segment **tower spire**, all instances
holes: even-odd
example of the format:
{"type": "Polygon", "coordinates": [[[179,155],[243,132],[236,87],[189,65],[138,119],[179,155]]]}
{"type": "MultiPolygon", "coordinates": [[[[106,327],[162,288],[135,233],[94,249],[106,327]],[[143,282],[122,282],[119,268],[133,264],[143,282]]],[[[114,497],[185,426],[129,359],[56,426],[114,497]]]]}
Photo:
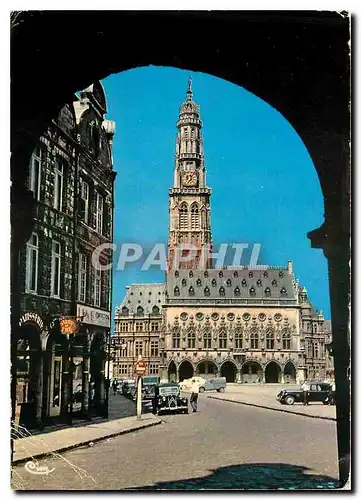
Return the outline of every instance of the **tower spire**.
{"type": "Polygon", "coordinates": [[[192,77],[190,76],[188,80],[188,88],[186,94],[186,99],[187,101],[191,101],[193,96],[192,87],[192,77]]]}

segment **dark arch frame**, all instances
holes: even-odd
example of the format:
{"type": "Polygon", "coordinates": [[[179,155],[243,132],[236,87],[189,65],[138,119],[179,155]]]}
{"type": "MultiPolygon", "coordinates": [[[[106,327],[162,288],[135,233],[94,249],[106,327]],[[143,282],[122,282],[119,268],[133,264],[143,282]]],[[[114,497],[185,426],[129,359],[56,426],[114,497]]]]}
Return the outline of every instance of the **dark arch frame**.
{"type": "Polygon", "coordinates": [[[349,90],[350,86],[349,18],[336,12],[320,11],[280,12],[254,11],[160,11],[137,12],[127,11],[23,11],[12,14],[11,53],[11,169],[12,277],[11,322],[12,334],[16,335],[20,310],[20,287],[16,264],[20,247],[26,242],[31,232],[34,208],[31,194],[27,191],[25,182],[30,155],[36,141],[47,125],[73,93],[111,74],[147,64],[170,66],[209,73],[239,85],[254,93],[274,107],[291,123],[303,140],[312,158],[319,177],[325,203],[325,223],[308,234],[313,248],[322,248],[328,260],[337,389],[337,422],[341,483],[345,483],[349,474],[350,406],[348,369],[350,361],[349,312],[350,271],[349,267],[350,189],[349,141],[350,129],[349,90]],[[198,32],[198,51],[189,51],[182,38],[173,35],[182,31],[185,24],[190,32],[198,32]],[[127,43],[133,33],[141,30],[148,41],[140,53],[135,45],[127,43]],[[67,72],[59,71],[59,66],[46,64],[56,52],[67,56],[67,72]],[[91,50],[82,52],[82,65],[74,55],[74,47],[81,46],[85,39],[91,50]],[[72,36],[63,37],[64,25],[72,36]],[[118,46],[127,47],[127,51],[119,54],[118,46]],[[157,22],[162,24],[162,30],[154,29],[157,22]],[[256,38],[257,44],[248,43],[256,38]]]}
{"type": "Polygon", "coordinates": [[[178,367],[178,373],[179,381],[193,377],[195,371],[193,363],[188,359],[183,359],[180,363],[178,367]],[[192,369],[192,373],[189,372],[191,371],[183,368],[186,366],[189,365],[192,369]],[[183,374],[184,371],[184,376],[183,374]]]}
{"type": "Polygon", "coordinates": [[[221,377],[226,377],[227,384],[228,382],[235,383],[237,380],[237,376],[238,368],[235,361],[231,359],[226,359],[226,360],[222,362],[219,372],[221,377]],[[227,370],[225,374],[225,367],[231,367],[232,364],[233,366],[233,380],[229,380],[229,378],[227,375],[227,370]]]}

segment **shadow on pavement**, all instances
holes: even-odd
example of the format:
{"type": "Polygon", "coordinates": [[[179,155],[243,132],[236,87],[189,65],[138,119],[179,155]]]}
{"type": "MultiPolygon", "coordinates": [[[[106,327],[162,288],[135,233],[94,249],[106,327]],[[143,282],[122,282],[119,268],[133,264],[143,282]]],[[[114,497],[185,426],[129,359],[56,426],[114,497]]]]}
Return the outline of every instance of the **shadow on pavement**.
{"type": "Polygon", "coordinates": [[[205,489],[214,490],[276,490],[280,489],[291,490],[339,489],[339,482],[333,478],[323,475],[307,474],[308,468],[302,466],[279,463],[256,463],[254,464],[244,464],[222,467],[212,471],[210,475],[203,477],[167,482],[161,482],[154,485],[127,489],[126,491],[133,490],[141,491],[152,490],[201,490],[205,489]]]}

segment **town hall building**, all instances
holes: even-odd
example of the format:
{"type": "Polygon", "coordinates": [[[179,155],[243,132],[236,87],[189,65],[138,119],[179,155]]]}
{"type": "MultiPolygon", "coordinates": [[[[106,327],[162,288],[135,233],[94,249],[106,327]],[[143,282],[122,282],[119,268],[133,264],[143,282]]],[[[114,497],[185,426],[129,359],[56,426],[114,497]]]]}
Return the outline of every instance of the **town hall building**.
{"type": "Polygon", "coordinates": [[[115,311],[115,334],[112,340],[113,377],[132,378],[134,373],[134,365],[139,355],[147,362],[148,374],[155,374],[164,379],[178,381],[197,375],[205,377],[224,376],[228,382],[251,383],[293,383],[312,378],[330,378],[332,374],[328,345],[331,341],[330,327],[326,329],[322,311],[316,311],[309,299],[305,288],[300,286],[295,277],[292,261],[283,266],[256,268],[241,266],[234,268],[214,268],[210,252],[212,248],[210,190],[206,183],[206,171],[199,106],[193,100],[193,94],[190,80],[185,101],[181,106],[177,126],[174,183],[169,192],[169,227],[167,269],[164,284],[135,284],[128,286],[122,303],[115,311]],[[188,244],[195,249],[192,259],[186,259],[179,248],[188,244]]]}

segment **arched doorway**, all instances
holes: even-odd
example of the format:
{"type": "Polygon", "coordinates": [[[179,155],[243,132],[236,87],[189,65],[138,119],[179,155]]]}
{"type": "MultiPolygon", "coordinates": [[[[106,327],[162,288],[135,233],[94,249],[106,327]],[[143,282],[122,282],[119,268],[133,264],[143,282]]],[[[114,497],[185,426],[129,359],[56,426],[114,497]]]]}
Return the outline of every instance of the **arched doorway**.
{"type": "Polygon", "coordinates": [[[197,366],[196,371],[197,375],[198,375],[206,379],[211,378],[216,376],[218,371],[216,364],[211,361],[205,360],[200,362],[197,366]]]}
{"type": "Polygon", "coordinates": [[[46,415],[50,420],[61,415],[62,409],[64,410],[63,400],[64,392],[63,382],[65,382],[63,375],[63,371],[67,371],[64,364],[64,353],[66,350],[66,337],[58,332],[53,331],[50,335],[47,341],[46,353],[47,357],[47,363],[45,364],[44,379],[46,382],[46,400],[45,404],[46,410],[46,415]]]}
{"type": "Polygon", "coordinates": [[[236,382],[237,376],[237,368],[235,364],[231,361],[227,361],[222,364],[220,372],[221,377],[225,377],[227,382],[228,383],[232,383],[236,382]]]}
{"type": "Polygon", "coordinates": [[[281,369],[277,362],[271,361],[272,362],[268,363],[265,369],[265,383],[280,383],[281,381],[281,369]]]}
{"type": "Polygon", "coordinates": [[[89,409],[94,411],[98,414],[102,414],[105,410],[106,401],[105,400],[105,340],[103,334],[96,334],[91,345],[90,370],[89,402],[89,409]]]}
{"type": "Polygon", "coordinates": [[[243,364],[241,374],[241,378],[243,383],[254,383],[261,382],[263,377],[263,371],[261,366],[258,362],[252,361],[248,361],[243,364]]]}
{"type": "Polygon", "coordinates": [[[284,368],[284,382],[287,383],[296,383],[296,371],[295,367],[293,363],[289,361],[290,362],[287,362],[284,368]]]}
{"type": "Polygon", "coordinates": [[[37,427],[37,421],[41,419],[42,407],[42,383],[43,367],[41,355],[40,331],[35,324],[29,322],[22,325],[19,332],[20,334],[16,344],[16,414],[15,418],[19,424],[31,429],[37,427]]]}
{"type": "Polygon", "coordinates": [[[177,369],[175,364],[174,361],[171,361],[168,367],[168,378],[169,382],[176,382],[177,380],[177,369]]]}
{"type": "Polygon", "coordinates": [[[183,381],[184,380],[192,377],[194,373],[194,369],[192,364],[187,360],[186,360],[182,362],[179,367],[179,381],[183,381]]]}

